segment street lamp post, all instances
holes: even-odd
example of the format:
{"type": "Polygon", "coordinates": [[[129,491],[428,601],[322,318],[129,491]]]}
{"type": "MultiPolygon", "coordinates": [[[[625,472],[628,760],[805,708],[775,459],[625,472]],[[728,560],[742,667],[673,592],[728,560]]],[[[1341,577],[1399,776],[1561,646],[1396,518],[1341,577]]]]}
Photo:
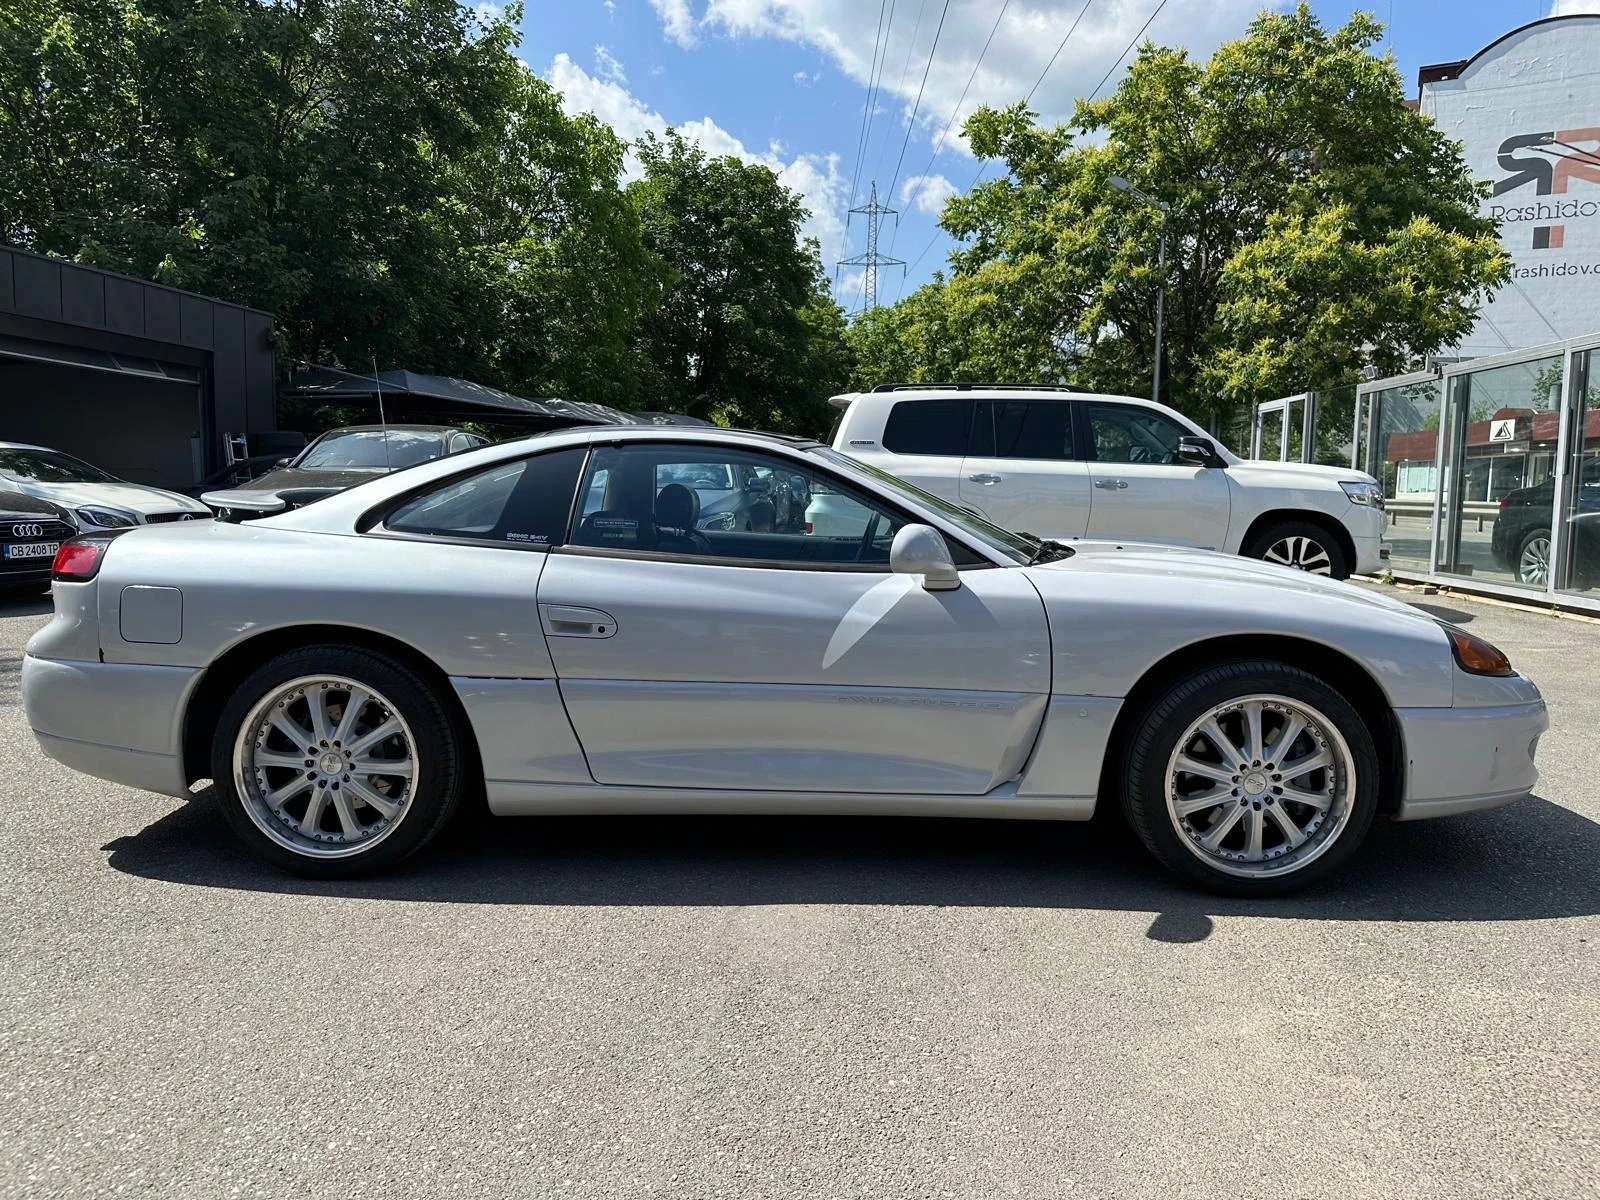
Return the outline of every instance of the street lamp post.
{"type": "Polygon", "coordinates": [[[1170,205],[1146,193],[1120,176],[1114,176],[1108,181],[1115,187],[1132,195],[1144,203],[1158,210],[1161,216],[1158,250],[1158,287],[1156,301],[1152,401],[1159,402],[1161,376],[1165,278],[1165,256],[1167,237],[1167,219],[1170,209],[1170,205]]]}

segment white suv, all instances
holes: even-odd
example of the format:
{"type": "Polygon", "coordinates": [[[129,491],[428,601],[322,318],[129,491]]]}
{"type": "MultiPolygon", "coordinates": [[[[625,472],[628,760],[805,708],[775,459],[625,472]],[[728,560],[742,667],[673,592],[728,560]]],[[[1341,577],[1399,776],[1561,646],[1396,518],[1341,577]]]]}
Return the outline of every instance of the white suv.
{"type": "Polygon", "coordinates": [[[955,384],[949,385],[890,385],[831,398],[843,411],[830,439],[833,448],[963,506],[1004,527],[1062,541],[1086,538],[1193,546],[1261,559],[1336,577],[1381,571],[1388,557],[1382,491],[1372,476],[1350,469],[1307,464],[1240,460],[1180,413],[1150,401],[1050,387],[955,384]]]}

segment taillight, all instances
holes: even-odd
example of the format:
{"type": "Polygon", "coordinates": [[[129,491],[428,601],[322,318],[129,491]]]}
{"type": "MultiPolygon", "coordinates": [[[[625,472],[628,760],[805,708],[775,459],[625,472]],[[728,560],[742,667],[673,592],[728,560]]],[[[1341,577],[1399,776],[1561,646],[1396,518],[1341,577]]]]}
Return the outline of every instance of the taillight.
{"type": "Polygon", "coordinates": [[[809,535],[814,533],[814,523],[809,521],[805,522],[805,532],[809,535]]]}
{"type": "Polygon", "coordinates": [[[97,535],[73,538],[61,544],[55,556],[52,567],[52,578],[61,581],[81,582],[93,579],[98,571],[111,538],[97,535]]]}

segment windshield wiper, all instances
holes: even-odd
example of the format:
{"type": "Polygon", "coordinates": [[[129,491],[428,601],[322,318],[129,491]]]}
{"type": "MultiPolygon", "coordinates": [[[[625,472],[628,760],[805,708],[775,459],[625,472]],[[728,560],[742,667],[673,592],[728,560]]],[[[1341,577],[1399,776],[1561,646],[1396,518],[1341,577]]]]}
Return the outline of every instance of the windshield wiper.
{"type": "Polygon", "coordinates": [[[1052,539],[1042,538],[1022,530],[1022,535],[1036,543],[1025,565],[1033,565],[1043,562],[1056,561],[1074,556],[1075,550],[1065,543],[1052,539]]]}

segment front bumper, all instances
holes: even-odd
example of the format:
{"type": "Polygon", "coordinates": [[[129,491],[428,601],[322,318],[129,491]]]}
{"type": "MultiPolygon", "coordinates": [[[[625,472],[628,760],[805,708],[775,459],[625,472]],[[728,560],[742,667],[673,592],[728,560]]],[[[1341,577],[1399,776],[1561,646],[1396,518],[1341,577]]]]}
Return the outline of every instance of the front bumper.
{"type": "Polygon", "coordinates": [[[1350,565],[1353,574],[1371,575],[1380,574],[1389,567],[1390,549],[1384,535],[1387,528],[1385,511],[1375,507],[1351,505],[1351,511],[1346,515],[1345,524],[1355,550],[1355,562],[1350,565]]]}
{"type": "Polygon", "coordinates": [[[177,796],[188,795],[180,744],[180,723],[187,695],[199,672],[190,668],[56,660],[29,654],[23,660],[21,694],[27,720],[44,752],[53,759],[85,774],[146,790],[177,796]]]}
{"type": "Polygon", "coordinates": [[[1407,757],[1406,787],[1395,819],[1406,821],[1451,815],[1499,806],[1527,796],[1539,779],[1535,759],[1538,738],[1550,727],[1544,701],[1537,699],[1514,704],[1491,707],[1396,709],[1407,757]]]}

